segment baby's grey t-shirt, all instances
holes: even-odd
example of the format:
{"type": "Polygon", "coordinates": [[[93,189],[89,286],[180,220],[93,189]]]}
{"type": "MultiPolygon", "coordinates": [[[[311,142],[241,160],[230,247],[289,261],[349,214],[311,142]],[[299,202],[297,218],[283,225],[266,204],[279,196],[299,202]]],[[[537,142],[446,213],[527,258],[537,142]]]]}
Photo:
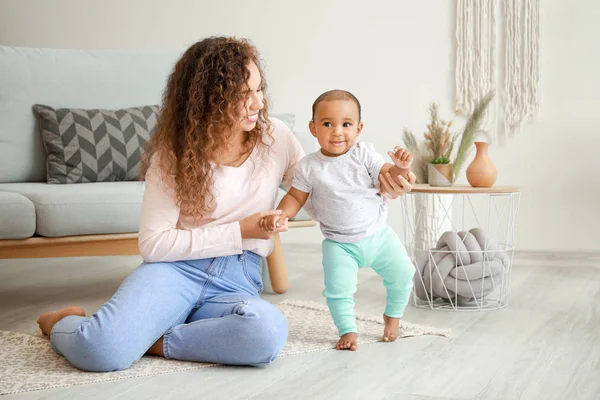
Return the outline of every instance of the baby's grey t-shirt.
{"type": "Polygon", "coordinates": [[[376,152],[372,144],[358,141],[346,154],[336,157],[328,157],[322,154],[320,150],[306,156],[299,162],[294,175],[293,187],[300,191],[310,194],[311,210],[312,218],[319,222],[322,233],[325,237],[335,241],[349,243],[359,241],[377,232],[386,223],[388,210],[386,198],[377,194],[379,190],[378,176],[385,162],[382,156],[376,152]]]}

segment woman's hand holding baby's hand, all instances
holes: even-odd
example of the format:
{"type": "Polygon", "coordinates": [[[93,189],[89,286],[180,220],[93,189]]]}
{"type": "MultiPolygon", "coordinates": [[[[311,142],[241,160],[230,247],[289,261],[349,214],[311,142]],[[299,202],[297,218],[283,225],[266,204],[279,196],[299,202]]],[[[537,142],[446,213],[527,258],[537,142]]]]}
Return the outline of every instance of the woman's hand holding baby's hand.
{"type": "Polygon", "coordinates": [[[283,232],[288,230],[287,221],[287,217],[284,221],[279,221],[281,218],[281,210],[272,210],[268,211],[260,212],[251,215],[243,219],[239,222],[242,239],[270,239],[274,233],[283,232]],[[264,220],[271,219],[271,218],[275,219],[276,228],[273,230],[268,230],[263,228],[264,224],[264,220]]]}
{"type": "Polygon", "coordinates": [[[385,175],[385,179],[382,175],[379,179],[380,185],[380,191],[383,195],[389,199],[394,199],[407,193],[411,191],[416,180],[415,174],[409,171],[409,180],[406,180],[403,176],[398,175],[395,180],[389,172],[385,175]],[[396,181],[396,179],[401,183],[399,185],[396,181]]]}
{"type": "Polygon", "coordinates": [[[383,176],[380,176],[380,193],[390,199],[394,199],[411,191],[412,187],[416,180],[416,176],[410,170],[414,157],[409,151],[398,146],[396,146],[393,151],[387,153],[389,154],[397,168],[403,170],[398,176],[392,176],[390,172],[391,172],[393,168],[383,176]]]}
{"type": "Polygon", "coordinates": [[[287,221],[288,223],[288,218],[284,218],[283,216],[279,215],[270,215],[262,218],[259,222],[260,226],[263,231],[272,233],[286,231],[288,230],[287,221]]]}
{"type": "Polygon", "coordinates": [[[398,168],[410,170],[414,157],[409,151],[403,148],[396,146],[393,151],[387,153],[392,159],[394,163],[398,168]]]}

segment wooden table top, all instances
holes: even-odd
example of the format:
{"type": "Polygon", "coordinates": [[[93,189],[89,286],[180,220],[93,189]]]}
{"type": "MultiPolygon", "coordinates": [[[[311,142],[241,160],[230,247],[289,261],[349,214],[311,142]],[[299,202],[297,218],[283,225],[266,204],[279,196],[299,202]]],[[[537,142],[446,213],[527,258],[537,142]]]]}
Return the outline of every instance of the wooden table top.
{"type": "Polygon", "coordinates": [[[433,187],[427,184],[415,184],[413,186],[412,193],[425,193],[448,194],[504,194],[520,192],[520,188],[516,186],[494,186],[487,188],[478,188],[463,184],[458,184],[448,187],[433,187]]]}

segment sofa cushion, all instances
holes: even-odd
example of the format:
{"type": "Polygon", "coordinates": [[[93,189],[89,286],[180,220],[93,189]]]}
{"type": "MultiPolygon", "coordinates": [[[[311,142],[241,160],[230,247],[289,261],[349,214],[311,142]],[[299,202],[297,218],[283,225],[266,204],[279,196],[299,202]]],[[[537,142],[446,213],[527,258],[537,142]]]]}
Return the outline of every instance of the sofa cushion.
{"type": "Polygon", "coordinates": [[[139,221],[141,213],[141,204],[144,186],[143,182],[105,182],[103,183],[93,183],[58,185],[54,185],[43,183],[26,183],[0,184],[0,191],[10,191],[22,194],[31,200],[35,206],[36,222],[36,235],[51,237],[92,234],[105,234],[137,232],[139,228],[139,221]]]}
{"type": "Polygon", "coordinates": [[[155,130],[159,109],[159,105],[150,105],[117,110],[95,109],[81,109],[61,108],[57,109],[44,105],[34,105],[33,110],[37,117],[47,155],[47,183],[55,184],[124,181],[137,180],[142,151],[155,130]]]}
{"type": "Polygon", "coordinates": [[[6,46],[0,46],[0,182],[46,182],[46,157],[41,136],[35,126],[36,121],[31,109],[34,104],[46,104],[55,108],[118,109],[150,104],[160,104],[162,93],[174,64],[186,48],[181,47],[168,50],[89,50],[33,48],[6,46]]]}
{"type": "Polygon", "coordinates": [[[33,236],[36,226],[36,220],[34,204],[29,199],[22,195],[17,193],[0,191],[0,239],[23,239],[33,236]]]}
{"type": "MultiPolygon", "coordinates": [[[[38,236],[53,237],[93,234],[106,234],[138,232],[144,186],[144,182],[105,182],[95,183],[56,185],[42,183],[18,183],[0,184],[0,194],[7,191],[13,198],[21,194],[33,202],[30,206],[31,214],[36,218],[30,223],[28,231],[23,230],[20,237],[30,237],[34,230],[38,236]],[[32,206],[35,206],[35,215],[33,211],[32,206]]],[[[294,220],[311,220],[302,209],[294,220]]],[[[280,190],[278,200],[286,193],[280,190]]]]}

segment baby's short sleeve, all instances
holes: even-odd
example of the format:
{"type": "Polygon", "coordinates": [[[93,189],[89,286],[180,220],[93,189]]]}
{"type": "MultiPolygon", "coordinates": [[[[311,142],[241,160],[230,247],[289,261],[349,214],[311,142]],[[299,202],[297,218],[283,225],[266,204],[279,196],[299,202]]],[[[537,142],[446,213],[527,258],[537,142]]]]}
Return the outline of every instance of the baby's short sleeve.
{"type": "Polygon", "coordinates": [[[379,174],[381,170],[385,163],[385,161],[381,155],[375,149],[372,143],[359,142],[358,145],[359,156],[361,160],[363,160],[365,166],[369,174],[375,183],[378,183],[379,174]]]}
{"type": "Polygon", "coordinates": [[[305,193],[311,193],[312,187],[309,177],[309,157],[305,157],[298,163],[294,173],[294,177],[293,181],[292,186],[298,190],[305,193]]]}

